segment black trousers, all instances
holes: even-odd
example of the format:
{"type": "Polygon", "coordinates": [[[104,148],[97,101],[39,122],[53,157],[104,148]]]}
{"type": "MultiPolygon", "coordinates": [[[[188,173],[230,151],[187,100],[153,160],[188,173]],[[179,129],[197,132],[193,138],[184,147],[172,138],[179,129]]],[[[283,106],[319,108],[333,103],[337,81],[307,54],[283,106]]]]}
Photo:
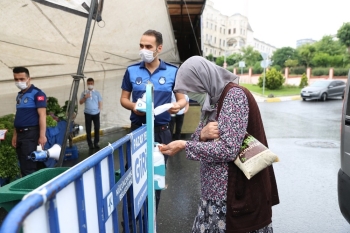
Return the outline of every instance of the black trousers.
{"type": "Polygon", "coordinates": [[[169,124],[170,128],[170,132],[173,133],[173,140],[180,140],[181,135],[181,131],[184,120],[184,114],[180,114],[182,115],[177,115],[171,118],[171,122],[169,124]],[[174,125],[175,127],[175,133],[174,130],[174,125]]]}
{"type": "Polygon", "coordinates": [[[37,171],[42,168],[46,167],[44,163],[40,162],[36,162],[29,159],[30,154],[34,151],[36,151],[38,143],[39,135],[40,137],[39,127],[38,127],[33,129],[29,129],[27,127],[25,131],[20,129],[16,130],[17,134],[17,140],[16,151],[18,159],[20,164],[20,168],[22,177],[33,173],[37,171]]]}
{"type": "Polygon", "coordinates": [[[85,117],[86,138],[88,145],[92,145],[91,135],[92,121],[94,125],[94,144],[98,144],[99,143],[99,139],[100,121],[100,113],[93,115],[86,113],[84,113],[85,117]]]}
{"type": "MultiPolygon", "coordinates": [[[[162,144],[167,144],[171,142],[172,140],[172,136],[168,125],[164,125],[166,126],[155,126],[154,129],[154,141],[162,144]]],[[[129,190],[127,193],[128,197],[127,200],[128,204],[129,228],[130,230],[131,228],[131,232],[137,232],[132,230],[131,208],[131,197],[131,193],[129,190]]],[[[155,190],[156,206],[156,214],[158,209],[161,193],[161,190],[155,190]]],[[[133,131],[140,127],[142,127],[138,125],[132,124],[131,127],[131,131],[133,131]]],[[[168,155],[164,155],[165,163],[166,166],[168,155]]],[[[125,232],[124,230],[124,226],[122,223],[123,231],[121,232],[125,232]]],[[[127,165],[126,163],[126,167],[127,169],[127,165]]]]}

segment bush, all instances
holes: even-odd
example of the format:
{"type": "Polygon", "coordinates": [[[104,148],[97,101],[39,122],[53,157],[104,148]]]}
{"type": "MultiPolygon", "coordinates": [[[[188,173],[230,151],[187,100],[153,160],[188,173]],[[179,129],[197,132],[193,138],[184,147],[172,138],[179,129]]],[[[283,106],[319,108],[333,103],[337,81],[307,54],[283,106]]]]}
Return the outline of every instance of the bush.
{"type": "Polygon", "coordinates": [[[0,123],[1,129],[6,129],[8,130],[5,137],[5,140],[1,141],[0,148],[0,178],[8,179],[13,180],[18,177],[19,177],[20,173],[17,156],[15,149],[15,148],[12,147],[12,140],[14,129],[14,114],[9,114],[0,118],[0,123]]]}
{"type": "Polygon", "coordinates": [[[301,75],[306,72],[306,68],[302,66],[298,67],[294,67],[289,69],[289,74],[300,75],[301,75]]]}
{"type": "Polygon", "coordinates": [[[319,68],[313,68],[312,71],[312,75],[315,76],[329,75],[329,68],[323,68],[317,67],[319,68]]]}
{"type": "Polygon", "coordinates": [[[260,62],[256,62],[254,66],[252,72],[253,70],[253,74],[262,74],[263,73],[263,69],[260,64],[260,62]]]}
{"type": "Polygon", "coordinates": [[[306,74],[304,73],[301,78],[301,80],[299,86],[301,88],[305,88],[303,87],[308,86],[308,82],[306,74]]]}
{"type": "MultiPolygon", "coordinates": [[[[281,87],[282,87],[283,83],[284,83],[285,79],[282,74],[282,73],[278,71],[274,68],[271,69],[266,72],[265,83],[265,87],[271,90],[275,90],[281,87]]],[[[259,87],[263,87],[263,75],[260,75],[258,83],[259,87]]]]}
{"type": "Polygon", "coordinates": [[[349,72],[349,69],[347,68],[334,68],[334,76],[347,76],[349,72]]]}

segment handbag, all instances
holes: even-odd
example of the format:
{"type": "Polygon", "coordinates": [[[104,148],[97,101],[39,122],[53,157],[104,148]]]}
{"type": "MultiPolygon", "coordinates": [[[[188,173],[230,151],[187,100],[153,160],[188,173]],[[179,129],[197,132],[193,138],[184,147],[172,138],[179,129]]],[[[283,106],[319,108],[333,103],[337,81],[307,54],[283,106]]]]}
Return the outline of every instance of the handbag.
{"type": "MultiPolygon", "coordinates": [[[[269,166],[273,163],[279,161],[279,157],[258,140],[251,135],[247,131],[246,133],[241,146],[240,151],[236,158],[234,162],[240,169],[244,173],[248,180],[250,179],[259,172],[269,166]]],[[[227,85],[222,93],[218,102],[217,114],[216,118],[217,120],[223,104],[223,101],[228,91],[232,87],[229,85],[227,85]]]]}
{"type": "Polygon", "coordinates": [[[259,172],[269,166],[273,163],[280,161],[277,155],[251,135],[248,133],[246,133],[239,153],[234,161],[234,162],[240,169],[245,175],[249,179],[250,179],[259,172]]]}

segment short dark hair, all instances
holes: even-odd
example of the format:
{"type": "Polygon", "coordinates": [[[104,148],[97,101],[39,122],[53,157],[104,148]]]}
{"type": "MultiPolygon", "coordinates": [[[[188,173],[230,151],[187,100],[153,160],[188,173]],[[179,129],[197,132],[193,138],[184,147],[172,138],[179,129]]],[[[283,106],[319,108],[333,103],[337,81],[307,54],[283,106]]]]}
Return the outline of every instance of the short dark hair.
{"type": "Polygon", "coordinates": [[[15,74],[22,73],[26,73],[27,76],[30,77],[29,72],[29,70],[27,68],[23,67],[14,67],[13,69],[13,73],[17,73],[15,74]]]}
{"type": "Polygon", "coordinates": [[[154,36],[156,38],[156,42],[157,46],[162,45],[163,43],[162,34],[159,32],[155,30],[150,29],[148,30],[147,31],[143,33],[143,35],[154,36]]]}
{"type": "Polygon", "coordinates": [[[87,82],[91,81],[94,82],[94,79],[90,77],[90,78],[87,79],[87,82]]]}

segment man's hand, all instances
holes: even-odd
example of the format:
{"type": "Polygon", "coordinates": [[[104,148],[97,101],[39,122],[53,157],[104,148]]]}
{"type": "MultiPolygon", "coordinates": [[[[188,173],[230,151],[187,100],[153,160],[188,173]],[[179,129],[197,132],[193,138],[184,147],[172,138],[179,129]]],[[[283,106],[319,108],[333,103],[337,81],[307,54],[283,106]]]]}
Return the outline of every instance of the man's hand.
{"type": "Polygon", "coordinates": [[[141,112],[137,110],[136,109],[136,103],[134,103],[134,106],[133,111],[136,115],[140,116],[144,116],[147,114],[145,112],[141,112]]]}
{"type": "Polygon", "coordinates": [[[38,141],[38,145],[42,145],[41,146],[43,149],[45,145],[47,141],[47,140],[46,136],[40,136],[38,141]]]}
{"type": "Polygon", "coordinates": [[[184,149],[185,149],[186,141],[184,140],[177,140],[165,145],[158,146],[161,152],[162,153],[166,155],[172,156],[179,152],[180,151],[184,149]]]}
{"type": "Polygon", "coordinates": [[[17,145],[17,137],[16,133],[14,133],[12,139],[12,145],[15,149],[17,145]]]}
{"type": "Polygon", "coordinates": [[[178,113],[181,109],[179,104],[177,103],[172,103],[173,106],[167,111],[171,114],[175,114],[178,113]]]}
{"type": "Polygon", "coordinates": [[[200,140],[202,141],[206,141],[211,139],[215,139],[219,138],[220,135],[218,134],[220,133],[218,127],[218,123],[216,122],[209,122],[202,130],[200,134],[200,140]]]}

